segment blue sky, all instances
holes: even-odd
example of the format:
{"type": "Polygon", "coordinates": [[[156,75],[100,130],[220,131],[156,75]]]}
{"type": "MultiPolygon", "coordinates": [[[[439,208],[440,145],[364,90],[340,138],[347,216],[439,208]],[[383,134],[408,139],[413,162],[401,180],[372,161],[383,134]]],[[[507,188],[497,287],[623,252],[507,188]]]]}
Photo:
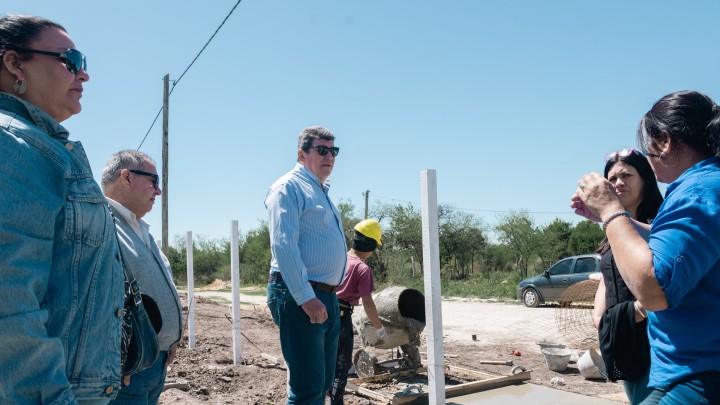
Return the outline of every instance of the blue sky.
{"type": "MultiPolygon", "coordinates": [[[[360,217],[364,204],[363,192],[370,189],[370,203],[420,204],[420,173],[424,168],[437,170],[438,201],[478,215],[491,227],[507,210],[528,210],[540,225],[557,218],[577,222],[568,204],[578,178],[588,171],[602,171],[605,153],[635,145],[634,132],[641,117],[659,97],[676,90],[696,89],[720,100],[718,34],[719,1],[630,1],[417,1],[243,0],[199,59],[176,86],[170,98],[169,229],[171,239],[188,231],[215,238],[230,237],[230,220],[238,220],[241,233],[256,227],[266,215],[262,201],[270,184],[295,164],[297,135],[304,126],[323,125],[334,131],[340,151],[332,177],[332,199],[354,202],[360,217]]],[[[162,77],[167,74],[176,81],[235,4],[236,0],[189,1],[147,0],[105,1],[5,0],[5,12],[37,14],[65,25],[78,48],[87,55],[90,77],[83,99],[83,112],[65,122],[72,139],[83,141],[97,180],[108,157],[117,150],[138,147],[162,104],[162,77]]],[[[162,132],[159,120],[140,149],[161,162],[162,132]]],[[[157,239],[161,233],[161,205],[159,200],[147,218],[157,239]]]]}

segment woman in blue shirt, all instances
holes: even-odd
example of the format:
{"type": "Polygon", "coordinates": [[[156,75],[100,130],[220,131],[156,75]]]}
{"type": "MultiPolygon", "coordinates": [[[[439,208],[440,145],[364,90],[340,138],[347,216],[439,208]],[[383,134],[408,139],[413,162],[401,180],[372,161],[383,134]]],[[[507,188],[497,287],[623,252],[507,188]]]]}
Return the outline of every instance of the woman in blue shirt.
{"type": "Polygon", "coordinates": [[[658,101],[642,119],[637,132],[638,144],[648,158],[658,180],[668,184],[665,200],[652,224],[647,242],[640,234],[649,226],[632,221],[616,194],[612,185],[598,173],[590,173],[581,178],[571,204],[578,214],[601,221],[613,250],[618,269],[630,290],[647,313],[651,358],[649,385],[655,389],[642,404],[666,404],[673,403],[720,404],[720,310],[720,229],[720,159],[716,156],[720,151],[720,112],[717,105],[707,96],[694,91],[682,91],[667,95],[658,101]]]}

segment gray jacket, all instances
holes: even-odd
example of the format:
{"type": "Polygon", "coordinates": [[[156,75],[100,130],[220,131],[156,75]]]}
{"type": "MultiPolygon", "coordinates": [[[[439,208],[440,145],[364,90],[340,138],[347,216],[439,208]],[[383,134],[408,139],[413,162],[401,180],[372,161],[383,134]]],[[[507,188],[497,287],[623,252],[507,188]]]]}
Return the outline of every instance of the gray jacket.
{"type": "Polygon", "coordinates": [[[116,228],[124,260],[126,264],[139,284],[142,293],[148,295],[156,301],[162,315],[162,328],[158,336],[160,350],[165,351],[182,338],[182,309],[179,297],[172,279],[171,271],[151,235],[150,240],[151,249],[141,239],[123,216],[116,213],[116,228]]]}

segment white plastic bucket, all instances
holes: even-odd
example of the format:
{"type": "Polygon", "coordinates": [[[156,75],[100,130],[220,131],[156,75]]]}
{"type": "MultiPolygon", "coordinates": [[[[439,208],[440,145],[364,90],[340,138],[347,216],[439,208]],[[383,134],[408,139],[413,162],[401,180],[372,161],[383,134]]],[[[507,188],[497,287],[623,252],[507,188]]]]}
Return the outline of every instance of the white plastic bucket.
{"type": "Polygon", "coordinates": [[[577,365],[581,375],[587,379],[606,379],[607,374],[604,362],[601,356],[596,349],[589,349],[578,359],[577,365]]]}

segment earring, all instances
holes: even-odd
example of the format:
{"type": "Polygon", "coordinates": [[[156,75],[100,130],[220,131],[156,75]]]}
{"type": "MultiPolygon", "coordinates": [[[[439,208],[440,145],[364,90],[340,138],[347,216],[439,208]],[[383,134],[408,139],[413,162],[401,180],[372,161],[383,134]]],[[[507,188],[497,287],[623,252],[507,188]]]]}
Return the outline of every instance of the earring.
{"type": "Polygon", "coordinates": [[[25,80],[17,79],[13,85],[13,87],[15,91],[18,95],[21,95],[25,93],[27,89],[27,85],[25,80]]]}
{"type": "Polygon", "coordinates": [[[659,156],[659,164],[665,168],[671,168],[677,165],[679,161],[679,155],[676,151],[676,161],[671,165],[665,165],[663,162],[663,157],[661,156],[659,156]]]}

